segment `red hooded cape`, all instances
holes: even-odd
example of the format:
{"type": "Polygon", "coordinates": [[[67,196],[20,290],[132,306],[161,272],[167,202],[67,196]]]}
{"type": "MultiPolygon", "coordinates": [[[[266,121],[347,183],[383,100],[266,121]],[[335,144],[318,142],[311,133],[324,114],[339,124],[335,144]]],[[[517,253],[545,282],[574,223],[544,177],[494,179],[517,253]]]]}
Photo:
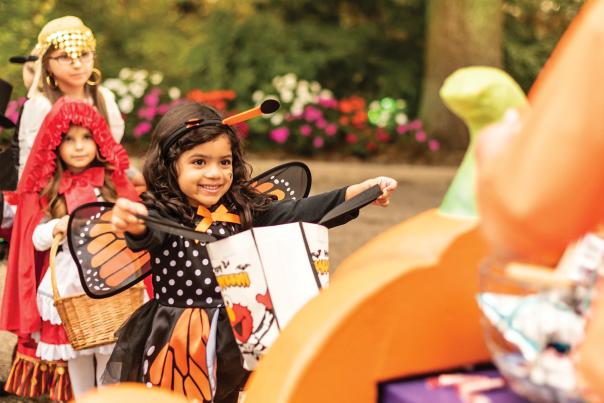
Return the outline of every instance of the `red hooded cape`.
{"type": "Polygon", "coordinates": [[[55,149],[60,145],[63,134],[67,132],[71,124],[85,127],[89,129],[101,155],[107,161],[118,196],[138,200],[137,192],[127,178],[125,172],[129,165],[128,155],[123,147],[115,141],[105,120],[93,107],[85,103],[60,98],[55,104],[44,120],[36,138],[16,191],[17,209],[12,232],[4,294],[0,316],[0,328],[17,334],[22,338],[27,338],[32,333],[40,330],[41,320],[37,309],[36,298],[37,287],[45,271],[47,258],[37,260],[32,240],[33,231],[44,215],[43,206],[48,202],[38,194],[54,175],[56,158],[55,149]]]}

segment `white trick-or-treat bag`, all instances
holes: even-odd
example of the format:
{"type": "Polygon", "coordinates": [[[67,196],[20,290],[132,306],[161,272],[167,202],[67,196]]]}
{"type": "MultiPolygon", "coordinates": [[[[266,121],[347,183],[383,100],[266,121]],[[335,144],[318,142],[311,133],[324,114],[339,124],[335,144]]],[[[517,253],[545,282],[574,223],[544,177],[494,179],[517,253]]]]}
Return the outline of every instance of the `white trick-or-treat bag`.
{"type": "MultiPolygon", "coordinates": [[[[329,277],[328,242],[328,228],[323,225],[297,222],[289,224],[254,228],[215,242],[208,243],[207,247],[213,269],[222,294],[232,328],[244,360],[244,367],[249,370],[254,369],[259,359],[278,336],[281,330],[308,301],[319,294],[320,290],[328,285],[329,277]]],[[[381,195],[380,187],[374,187],[336,207],[321,220],[322,224],[329,225],[340,217],[369,203],[381,195]]]]}

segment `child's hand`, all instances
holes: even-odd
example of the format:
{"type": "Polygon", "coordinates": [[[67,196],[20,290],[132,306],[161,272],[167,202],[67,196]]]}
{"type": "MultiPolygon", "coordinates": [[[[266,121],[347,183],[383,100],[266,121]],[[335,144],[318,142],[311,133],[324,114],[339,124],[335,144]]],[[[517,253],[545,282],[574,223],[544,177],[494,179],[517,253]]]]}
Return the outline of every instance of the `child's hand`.
{"type": "Polygon", "coordinates": [[[147,216],[148,212],[144,204],[138,202],[134,202],[124,198],[119,198],[114,207],[111,221],[116,231],[128,232],[134,235],[140,235],[144,233],[146,229],[146,227],[143,221],[136,216],[139,215],[147,216]]]}
{"type": "Polygon", "coordinates": [[[375,185],[379,185],[382,191],[382,195],[375,200],[373,204],[384,207],[388,206],[390,202],[390,197],[397,187],[397,181],[389,177],[381,176],[371,179],[370,179],[355,185],[349,186],[347,190],[345,199],[347,200],[368,189],[375,185]]]}
{"type": "Polygon", "coordinates": [[[52,232],[53,236],[53,237],[60,234],[62,239],[64,238],[67,232],[67,228],[69,219],[69,215],[65,215],[60,219],[54,227],[52,232]]]}

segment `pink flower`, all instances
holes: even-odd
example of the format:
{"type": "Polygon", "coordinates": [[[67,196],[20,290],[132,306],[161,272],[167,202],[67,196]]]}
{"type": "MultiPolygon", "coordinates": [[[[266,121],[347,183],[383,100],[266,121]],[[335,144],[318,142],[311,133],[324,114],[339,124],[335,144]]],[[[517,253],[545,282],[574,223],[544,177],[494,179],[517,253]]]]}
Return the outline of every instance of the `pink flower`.
{"type": "Polygon", "coordinates": [[[322,148],[324,144],[324,140],[322,137],[318,137],[318,136],[313,139],[313,146],[316,148],[322,148]]]}
{"type": "Polygon", "coordinates": [[[416,131],[415,137],[418,142],[424,142],[427,140],[427,136],[425,132],[423,131],[418,131],[417,133],[416,131]]]}
{"type": "Polygon", "coordinates": [[[281,144],[285,143],[289,135],[289,129],[286,127],[283,127],[272,130],[270,133],[270,138],[274,141],[280,144],[281,144]]]}
{"type": "Polygon", "coordinates": [[[431,151],[435,151],[439,150],[440,147],[440,143],[436,140],[433,139],[428,141],[428,146],[431,151]]]}
{"type": "Polygon", "coordinates": [[[337,127],[336,125],[332,123],[333,124],[328,124],[326,128],[325,127],[325,132],[327,135],[327,136],[331,137],[335,135],[337,131],[337,127]]]}
{"type": "Polygon", "coordinates": [[[164,115],[169,109],[171,107],[167,104],[162,104],[158,106],[157,111],[160,115],[164,115]]]}
{"type": "Polygon", "coordinates": [[[345,138],[346,142],[350,144],[354,144],[358,142],[358,138],[355,134],[351,133],[347,133],[345,138]]]}
{"type": "Polygon", "coordinates": [[[312,129],[310,125],[306,124],[300,127],[300,133],[301,135],[306,137],[310,135],[312,133],[312,129]]]}
{"type": "Polygon", "coordinates": [[[422,128],[422,124],[419,118],[408,123],[408,128],[412,130],[419,130],[422,128]]]}
{"type": "Polygon", "coordinates": [[[397,126],[396,130],[399,135],[405,134],[405,133],[409,131],[409,126],[404,124],[402,125],[397,126]]]}
{"type": "Polygon", "coordinates": [[[317,119],[315,123],[316,126],[321,129],[325,128],[327,124],[326,120],[321,117],[322,118],[317,119]]]}
{"type": "Polygon", "coordinates": [[[148,106],[157,106],[159,103],[159,97],[162,91],[158,88],[152,88],[149,92],[144,98],[144,104],[148,106]]]}
{"type": "Polygon", "coordinates": [[[304,111],[304,117],[307,121],[311,122],[322,118],[322,112],[318,109],[312,106],[307,106],[304,111]]]}
{"type": "Polygon", "coordinates": [[[144,121],[145,122],[141,122],[134,128],[133,133],[134,137],[138,138],[145,134],[149,132],[152,128],[151,123],[144,121]]]}
{"type": "Polygon", "coordinates": [[[327,98],[319,98],[318,100],[318,104],[322,106],[327,108],[334,109],[337,107],[337,102],[335,99],[327,98]]]}

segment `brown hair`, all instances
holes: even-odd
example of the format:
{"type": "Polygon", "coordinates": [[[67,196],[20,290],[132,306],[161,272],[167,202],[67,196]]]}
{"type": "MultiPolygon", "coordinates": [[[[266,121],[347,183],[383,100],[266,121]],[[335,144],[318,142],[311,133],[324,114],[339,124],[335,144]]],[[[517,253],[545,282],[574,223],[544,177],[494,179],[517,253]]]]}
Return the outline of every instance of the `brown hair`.
{"type": "Polygon", "coordinates": [[[222,120],[221,114],[209,106],[193,102],[187,101],[176,105],[165,114],[153,131],[151,143],[147,152],[143,172],[147,186],[147,191],[141,196],[146,205],[156,210],[164,216],[181,217],[191,222],[195,219],[195,212],[178,186],[177,161],[182,153],[198,145],[211,141],[224,134],[228,137],[231,145],[233,173],[233,182],[221,201],[230,209],[238,210],[243,228],[249,228],[252,223],[253,215],[266,209],[272,200],[269,196],[259,193],[249,185],[251,166],[245,161],[242,145],[235,131],[230,127],[225,130],[225,126],[205,126],[192,130],[184,135],[162,154],[161,143],[171,134],[183,126],[188,119],[214,119],[222,120]]]}
{"type": "MultiPolygon", "coordinates": [[[[48,85],[49,69],[48,65],[49,61],[49,54],[58,49],[53,46],[49,46],[42,58],[42,65],[40,83],[42,86],[42,92],[52,104],[63,95],[59,87],[52,88],[48,85]]],[[[93,100],[94,105],[109,125],[109,121],[106,104],[102,95],[97,85],[91,85],[87,83],[83,86],[86,94],[90,95],[93,100]]],[[[97,60],[95,54],[95,68],[97,60]]]]}

